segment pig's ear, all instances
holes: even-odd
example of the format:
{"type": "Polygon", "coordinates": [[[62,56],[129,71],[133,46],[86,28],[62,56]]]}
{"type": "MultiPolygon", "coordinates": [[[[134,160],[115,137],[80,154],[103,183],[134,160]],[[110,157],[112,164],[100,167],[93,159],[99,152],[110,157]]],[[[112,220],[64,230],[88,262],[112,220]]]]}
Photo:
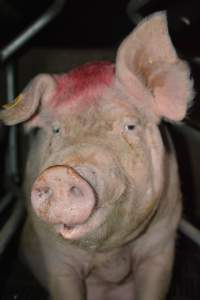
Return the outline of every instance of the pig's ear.
{"type": "MultiPolygon", "coordinates": [[[[36,111],[38,111],[41,105],[43,106],[47,105],[50,100],[55,92],[56,83],[54,78],[48,74],[40,74],[33,79],[25,88],[20,95],[16,98],[14,102],[7,105],[4,105],[4,109],[0,113],[0,121],[7,125],[14,125],[28,120],[36,114],[36,111]]],[[[38,117],[33,117],[36,118],[38,117]]]]}
{"type": "MultiPolygon", "coordinates": [[[[164,117],[174,121],[178,121],[184,118],[188,105],[191,101],[193,96],[193,85],[190,79],[190,73],[187,64],[178,58],[169,36],[167,25],[167,20],[165,12],[159,12],[147,18],[140,24],[136,28],[123,42],[118,50],[116,66],[117,76],[124,86],[141,102],[146,101],[151,98],[151,107],[158,117],[164,117]]],[[[145,106],[143,102],[139,104],[145,106]]]]}

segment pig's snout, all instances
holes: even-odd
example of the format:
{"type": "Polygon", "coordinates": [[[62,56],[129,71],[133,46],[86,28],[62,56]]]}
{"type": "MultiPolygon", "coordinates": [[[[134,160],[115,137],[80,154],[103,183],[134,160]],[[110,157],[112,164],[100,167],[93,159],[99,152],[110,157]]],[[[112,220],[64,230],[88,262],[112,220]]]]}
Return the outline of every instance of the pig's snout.
{"type": "Polygon", "coordinates": [[[92,213],[96,203],[96,198],[94,190],[87,181],[72,168],[67,166],[53,166],[43,171],[33,184],[31,196],[32,205],[37,215],[45,221],[49,223],[58,224],[63,224],[66,226],[74,226],[86,222],[92,213]]]}

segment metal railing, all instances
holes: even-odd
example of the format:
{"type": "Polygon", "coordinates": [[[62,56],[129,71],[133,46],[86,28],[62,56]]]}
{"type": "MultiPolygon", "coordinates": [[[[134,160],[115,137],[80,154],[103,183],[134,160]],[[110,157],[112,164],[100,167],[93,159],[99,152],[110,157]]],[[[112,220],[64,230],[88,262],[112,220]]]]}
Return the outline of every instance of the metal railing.
{"type": "MultiPolygon", "coordinates": [[[[15,232],[18,226],[23,214],[23,203],[22,199],[19,199],[23,197],[17,186],[18,181],[19,182],[18,160],[18,156],[17,149],[18,151],[17,131],[17,127],[14,126],[9,129],[8,146],[8,150],[6,160],[6,176],[11,182],[11,188],[9,192],[1,199],[0,204],[0,216],[9,205],[14,199],[16,202],[13,207],[12,212],[8,219],[1,229],[0,236],[0,256],[6,248],[6,246],[14,232],[15,232]],[[17,198],[19,201],[16,201],[17,198]]],[[[15,63],[11,59],[16,52],[20,49],[48,24],[59,14],[67,0],[56,0],[40,17],[15,38],[7,45],[0,49],[0,64],[5,65],[6,85],[6,102],[12,102],[16,95],[15,81],[15,63]]]]}
{"type": "Polygon", "coordinates": [[[0,49],[0,60],[1,62],[5,62],[7,60],[14,54],[25,44],[40,31],[50,22],[57,16],[63,7],[66,2],[66,0],[56,0],[45,12],[44,14],[43,14],[34,22],[31,25],[15,38],[7,45],[4,48],[0,49]]]}

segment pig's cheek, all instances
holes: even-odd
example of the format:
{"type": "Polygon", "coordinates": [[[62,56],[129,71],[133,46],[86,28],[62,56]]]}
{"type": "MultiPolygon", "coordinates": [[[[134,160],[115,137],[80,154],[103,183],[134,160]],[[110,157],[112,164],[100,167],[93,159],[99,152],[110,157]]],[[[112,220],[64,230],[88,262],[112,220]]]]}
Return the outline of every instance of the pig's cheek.
{"type": "Polygon", "coordinates": [[[131,161],[127,162],[126,169],[126,170],[128,177],[128,189],[131,196],[134,200],[138,207],[142,206],[143,201],[140,200],[147,196],[148,199],[152,198],[152,190],[153,192],[152,182],[151,163],[148,158],[148,156],[146,157],[141,160],[131,161]]]}
{"type": "Polygon", "coordinates": [[[126,150],[121,157],[121,161],[124,169],[126,173],[129,177],[134,179],[134,181],[140,180],[145,181],[145,176],[149,171],[150,156],[148,151],[147,146],[143,138],[138,137],[134,137],[134,139],[133,139],[129,137],[129,139],[127,138],[128,141],[125,143],[129,146],[127,146],[126,150]]]}
{"type": "Polygon", "coordinates": [[[145,129],[141,124],[137,123],[136,122],[134,126],[133,120],[132,122],[130,121],[129,123],[125,124],[122,131],[121,130],[121,135],[125,142],[132,148],[134,148],[134,146],[139,147],[140,147],[141,142],[143,145],[145,141],[144,138],[144,133],[145,129]]]}
{"type": "Polygon", "coordinates": [[[164,182],[165,167],[166,159],[166,155],[164,147],[161,136],[159,130],[156,125],[152,125],[148,126],[145,133],[148,147],[149,151],[149,160],[151,164],[150,169],[151,167],[151,175],[152,187],[155,195],[159,195],[161,193],[164,182]]]}
{"type": "Polygon", "coordinates": [[[109,203],[109,205],[110,205],[120,199],[120,198],[125,191],[126,187],[126,180],[122,174],[118,174],[118,175],[119,176],[115,176],[114,172],[109,172],[109,174],[105,176],[109,180],[105,183],[104,184],[104,188],[101,187],[98,189],[99,193],[98,193],[100,200],[103,199],[104,199],[104,203],[109,203]]]}

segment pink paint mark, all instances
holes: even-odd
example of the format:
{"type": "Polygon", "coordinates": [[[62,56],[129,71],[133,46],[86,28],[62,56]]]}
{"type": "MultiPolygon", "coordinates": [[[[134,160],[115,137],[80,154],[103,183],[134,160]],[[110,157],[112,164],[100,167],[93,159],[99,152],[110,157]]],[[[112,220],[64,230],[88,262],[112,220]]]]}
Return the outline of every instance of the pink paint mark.
{"type": "Polygon", "coordinates": [[[88,63],[76,68],[68,73],[63,75],[56,75],[55,77],[57,81],[58,85],[57,87],[57,91],[53,98],[53,107],[58,106],[69,103],[74,100],[78,100],[86,102],[89,102],[97,96],[102,94],[104,88],[105,88],[111,84],[114,78],[114,74],[115,70],[114,65],[110,62],[100,61],[102,62],[98,62],[88,63]]]}

